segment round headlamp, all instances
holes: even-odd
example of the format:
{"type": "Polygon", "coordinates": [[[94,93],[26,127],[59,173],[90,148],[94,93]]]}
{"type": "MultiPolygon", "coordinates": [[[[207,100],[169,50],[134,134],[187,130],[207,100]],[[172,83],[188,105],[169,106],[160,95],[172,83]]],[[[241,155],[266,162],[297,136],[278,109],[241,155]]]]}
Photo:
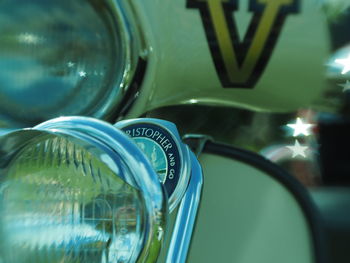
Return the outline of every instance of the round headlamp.
{"type": "Polygon", "coordinates": [[[142,262],[156,262],[162,241],[167,211],[167,202],[165,193],[156,173],[141,150],[123,133],[109,124],[89,118],[68,117],[51,120],[33,128],[10,133],[0,137],[0,167],[1,171],[0,192],[0,234],[1,238],[0,251],[0,262],[99,262],[103,263],[142,262]]]}
{"type": "Polygon", "coordinates": [[[79,0],[75,1],[65,0],[18,0],[14,6],[13,1],[5,0],[0,2],[0,69],[0,84],[1,88],[0,99],[0,116],[2,120],[0,126],[18,127],[31,126],[52,118],[65,115],[82,115],[105,119],[112,118],[127,101],[122,101],[132,82],[133,76],[139,63],[141,44],[134,16],[128,1],[91,1],[79,0]]]}

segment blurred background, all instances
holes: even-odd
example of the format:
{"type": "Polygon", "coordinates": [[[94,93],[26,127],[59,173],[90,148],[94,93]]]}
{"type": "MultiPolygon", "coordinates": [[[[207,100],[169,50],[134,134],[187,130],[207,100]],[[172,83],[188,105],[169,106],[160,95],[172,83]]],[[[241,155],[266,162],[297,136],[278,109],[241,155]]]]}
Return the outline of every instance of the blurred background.
{"type": "MultiPolygon", "coordinates": [[[[132,4],[120,1],[80,0],[16,0],[0,0],[0,134],[15,129],[31,127],[55,117],[76,115],[94,117],[114,123],[118,120],[134,117],[149,117],[165,119],[175,123],[181,135],[200,134],[209,136],[216,141],[253,152],[282,167],[306,187],[313,197],[328,224],[334,262],[348,262],[347,247],[350,241],[350,36],[350,4],[348,0],[303,0],[287,1],[291,8],[283,7],[277,17],[271,35],[277,36],[282,27],[280,39],[273,44],[269,41],[266,53],[271,55],[271,61],[260,70],[264,73],[253,89],[239,88],[223,88],[218,75],[224,74],[214,55],[218,53],[212,38],[216,33],[203,28],[209,20],[201,19],[205,9],[194,0],[168,1],[153,1],[148,4],[136,1],[132,4]]],[[[227,18],[236,18],[228,24],[237,30],[233,44],[240,51],[237,60],[240,67],[252,40],[246,32],[253,32],[261,18],[263,9],[245,1],[237,8],[233,8],[233,1],[222,6],[227,18]]]]}

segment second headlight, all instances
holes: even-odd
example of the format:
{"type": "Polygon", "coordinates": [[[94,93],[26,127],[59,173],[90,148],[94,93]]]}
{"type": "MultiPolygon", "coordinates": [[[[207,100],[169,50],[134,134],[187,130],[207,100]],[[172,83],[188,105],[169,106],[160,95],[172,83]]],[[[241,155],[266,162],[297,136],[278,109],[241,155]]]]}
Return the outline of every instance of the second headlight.
{"type": "Polygon", "coordinates": [[[1,171],[0,197],[1,221],[0,233],[1,237],[0,258],[2,262],[104,262],[154,262],[161,247],[167,211],[167,202],[162,186],[147,159],[132,141],[109,124],[88,118],[73,118],[56,119],[42,124],[34,128],[10,133],[1,137],[0,151],[1,155],[0,165],[1,171]]]}

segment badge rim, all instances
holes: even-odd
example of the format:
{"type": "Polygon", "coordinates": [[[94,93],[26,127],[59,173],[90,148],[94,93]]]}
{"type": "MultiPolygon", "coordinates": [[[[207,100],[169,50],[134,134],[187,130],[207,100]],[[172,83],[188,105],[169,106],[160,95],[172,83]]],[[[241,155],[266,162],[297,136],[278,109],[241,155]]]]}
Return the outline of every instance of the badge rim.
{"type": "MultiPolygon", "coordinates": [[[[184,195],[188,185],[190,176],[190,152],[188,146],[182,142],[175,124],[166,120],[150,118],[140,118],[136,119],[132,119],[117,122],[114,126],[122,130],[126,135],[125,128],[135,125],[148,125],[155,126],[164,131],[171,137],[175,144],[175,146],[179,155],[179,160],[180,162],[178,170],[178,178],[172,194],[168,196],[169,208],[171,213],[179,203],[184,195]]],[[[167,193],[168,194],[168,191],[163,183],[161,182],[167,193]]],[[[136,144],[132,136],[127,134],[134,142],[136,144]]]]}

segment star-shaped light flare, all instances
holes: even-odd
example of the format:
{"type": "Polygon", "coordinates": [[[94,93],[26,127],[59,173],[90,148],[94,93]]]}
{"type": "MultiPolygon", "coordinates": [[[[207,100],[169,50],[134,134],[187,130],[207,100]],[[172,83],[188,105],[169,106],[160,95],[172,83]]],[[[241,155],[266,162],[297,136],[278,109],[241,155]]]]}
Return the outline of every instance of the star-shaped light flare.
{"type": "Polygon", "coordinates": [[[350,83],[348,79],[344,84],[338,84],[338,86],[343,87],[343,92],[345,92],[349,90],[350,90],[350,83]]]}
{"type": "Polygon", "coordinates": [[[305,151],[309,148],[306,146],[301,146],[298,141],[299,140],[295,140],[295,144],[292,146],[285,146],[288,148],[292,151],[292,158],[294,158],[298,156],[299,155],[305,158],[306,158],[306,154],[305,151]]]}
{"type": "Polygon", "coordinates": [[[350,54],[347,58],[341,59],[337,59],[334,61],[338,64],[339,64],[343,65],[343,69],[341,73],[342,74],[344,75],[345,74],[350,71],[350,54]]]}
{"type": "Polygon", "coordinates": [[[295,137],[301,134],[307,136],[311,134],[310,129],[311,128],[314,126],[313,124],[303,123],[303,121],[298,117],[295,124],[287,124],[287,126],[293,129],[294,129],[294,131],[293,136],[295,137]]]}
{"type": "Polygon", "coordinates": [[[84,71],[80,71],[79,74],[80,77],[86,77],[87,73],[84,71]]]}

